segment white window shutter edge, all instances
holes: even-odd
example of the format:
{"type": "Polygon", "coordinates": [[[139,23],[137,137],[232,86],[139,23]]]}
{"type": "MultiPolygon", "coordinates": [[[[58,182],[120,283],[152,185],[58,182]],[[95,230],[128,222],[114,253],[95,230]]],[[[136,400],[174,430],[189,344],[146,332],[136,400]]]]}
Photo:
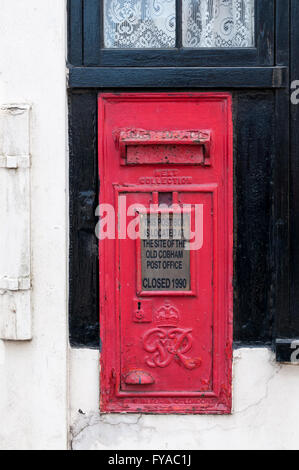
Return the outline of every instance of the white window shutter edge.
{"type": "Polygon", "coordinates": [[[32,339],[31,277],[30,191],[30,105],[24,104],[0,105],[0,339],[7,340],[23,341],[32,339]]]}

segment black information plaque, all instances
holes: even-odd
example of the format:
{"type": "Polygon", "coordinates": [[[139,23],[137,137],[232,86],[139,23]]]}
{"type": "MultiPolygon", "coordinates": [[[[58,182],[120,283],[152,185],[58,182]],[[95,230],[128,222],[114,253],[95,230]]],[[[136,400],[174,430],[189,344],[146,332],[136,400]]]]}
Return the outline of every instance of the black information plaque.
{"type": "Polygon", "coordinates": [[[191,291],[190,258],[190,251],[186,249],[188,241],[188,235],[190,228],[190,214],[186,217],[181,214],[140,214],[140,221],[141,245],[141,263],[142,291],[191,291]]]}

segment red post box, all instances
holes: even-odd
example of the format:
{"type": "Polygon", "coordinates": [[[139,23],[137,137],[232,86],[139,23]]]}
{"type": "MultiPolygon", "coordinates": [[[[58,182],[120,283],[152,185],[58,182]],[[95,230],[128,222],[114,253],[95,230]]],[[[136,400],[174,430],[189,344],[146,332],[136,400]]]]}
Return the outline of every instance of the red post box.
{"type": "Polygon", "coordinates": [[[99,95],[99,109],[100,241],[100,291],[101,359],[101,412],[182,413],[229,413],[231,409],[232,317],[233,201],[232,128],[231,95],[224,93],[103,94],[99,95]]]}

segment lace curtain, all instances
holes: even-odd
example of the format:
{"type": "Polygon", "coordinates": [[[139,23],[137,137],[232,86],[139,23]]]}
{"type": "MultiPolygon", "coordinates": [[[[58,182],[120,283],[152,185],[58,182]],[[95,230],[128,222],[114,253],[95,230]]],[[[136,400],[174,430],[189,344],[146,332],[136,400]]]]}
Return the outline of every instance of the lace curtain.
{"type": "Polygon", "coordinates": [[[183,0],[183,46],[196,48],[203,47],[250,47],[254,45],[254,0],[183,0]]]}
{"type": "MultiPolygon", "coordinates": [[[[104,0],[104,42],[106,48],[174,48],[176,44],[176,0],[104,0]]],[[[254,45],[254,0],[182,0],[183,10],[183,46],[191,48],[208,47],[249,47],[254,45]]]]}
{"type": "Polygon", "coordinates": [[[104,26],[104,35],[105,47],[110,48],[174,48],[176,43],[176,0],[104,0],[105,21],[104,26]]]}

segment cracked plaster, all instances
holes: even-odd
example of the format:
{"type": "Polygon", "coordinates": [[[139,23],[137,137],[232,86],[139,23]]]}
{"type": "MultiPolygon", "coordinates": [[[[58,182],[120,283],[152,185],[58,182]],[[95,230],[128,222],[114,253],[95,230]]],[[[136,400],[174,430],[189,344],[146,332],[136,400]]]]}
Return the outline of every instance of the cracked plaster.
{"type": "MultiPolygon", "coordinates": [[[[109,449],[151,449],[162,450],[175,449],[180,450],[187,449],[295,449],[299,447],[297,436],[297,424],[299,420],[299,407],[297,400],[299,381],[299,367],[277,365],[273,354],[269,349],[237,349],[234,354],[233,385],[234,404],[232,416],[214,416],[136,415],[115,414],[105,415],[98,412],[98,398],[93,397],[93,404],[86,394],[83,402],[77,389],[72,405],[72,423],[71,432],[72,448],[77,450],[90,449],[96,450],[109,449]],[[86,405],[85,409],[79,407],[80,403],[86,405]]],[[[93,387],[98,387],[98,353],[94,351],[85,352],[76,350],[72,352],[72,366],[71,383],[86,383],[85,375],[89,380],[93,377],[93,387]]]]}

